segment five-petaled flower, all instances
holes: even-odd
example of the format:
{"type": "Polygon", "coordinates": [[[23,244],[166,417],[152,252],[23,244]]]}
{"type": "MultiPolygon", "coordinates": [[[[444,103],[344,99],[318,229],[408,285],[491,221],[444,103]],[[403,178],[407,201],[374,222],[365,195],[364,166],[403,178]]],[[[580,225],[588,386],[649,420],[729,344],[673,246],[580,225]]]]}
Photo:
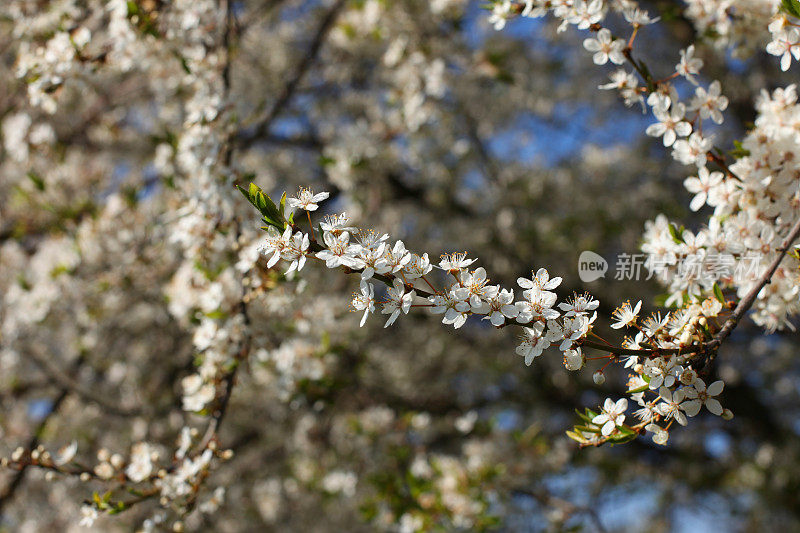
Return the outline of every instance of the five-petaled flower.
{"type": "Polygon", "coordinates": [[[318,209],[318,203],[328,198],[330,193],[326,192],[315,194],[309,189],[301,187],[295,197],[287,198],[287,205],[291,208],[299,208],[308,211],[314,211],[318,209]]]}
{"type": "Polygon", "coordinates": [[[696,74],[698,74],[704,63],[702,59],[694,57],[695,47],[693,44],[683,50],[680,51],[680,63],[675,67],[677,73],[684,77],[693,84],[697,86],[697,82],[694,76],[696,74]]]}
{"type": "Polygon", "coordinates": [[[415,291],[405,292],[405,284],[400,280],[395,278],[392,288],[388,289],[387,294],[387,299],[383,304],[382,313],[390,315],[384,327],[390,326],[397,319],[401,312],[405,314],[409,312],[413,299],[416,296],[415,291]]]}
{"type": "Polygon", "coordinates": [[[606,27],[598,31],[596,38],[588,38],[584,40],[583,45],[586,50],[593,53],[593,62],[598,65],[604,65],[610,60],[613,64],[621,65],[626,61],[623,52],[626,44],[621,40],[614,40],[610,31],[606,27]]]}
{"type": "Polygon", "coordinates": [[[375,307],[374,292],[374,286],[370,283],[362,279],[360,283],[360,293],[354,293],[351,303],[352,310],[357,312],[364,311],[359,326],[363,327],[369,314],[374,312],[375,307]]]}
{"type": "Polygon", "coordinates": [[[476,260],[467,258],[467,252],[457,252],[455,253],[442,255],[440,259],[439,268],[446,271],[456,271],[469,266],[476,260]]]}
{"type": "Polygon", "coordinates": [[[592,423],[602,426],[601,431],[602,435],[607,436],[612,434],[616,427],[623,425],[625,418],[625,412],[628,406],[628,400],[624,398],[620,399],[615,402],[611,399],[607,398],[604,403],[601,413],[596,416],[592,419],[592,423]]]}
{"type": "Polygon", "coordinates": [[[529,366],[535,358],[542,354],[543,350],[550,346],[550,342],[543,336],[544,324],[537,322],[531,327],[524,327],[524,333],[521,339],[521,343],[516,349],[516,353],[525,358],[525,364],[529,366]]]}
{"type": "Polygon", "coordinates": [[[617,321],[609,326],[614,329],[620,329],[635,324],[638,317],[638,314],[641,308],[642,303],[640,300],[633,308],[628,300],[622,305],[613,311],[612,316],[617,321]]]}
{"type": "Polygon", "coordinates": [[[686,404],[692,404],[697,401],[696,409],[699,411],[701,404],[705,406],[710,412],[718,416],[722,416],[723,409],[719,401],[713,397],[720,395],[724,387],[724,382],[720,380],[715,381],[707,387],[702,379],[696,378],[693,383],[693,387],[687,387],[685,390],[686,397],[690,399],[686,404]]]}

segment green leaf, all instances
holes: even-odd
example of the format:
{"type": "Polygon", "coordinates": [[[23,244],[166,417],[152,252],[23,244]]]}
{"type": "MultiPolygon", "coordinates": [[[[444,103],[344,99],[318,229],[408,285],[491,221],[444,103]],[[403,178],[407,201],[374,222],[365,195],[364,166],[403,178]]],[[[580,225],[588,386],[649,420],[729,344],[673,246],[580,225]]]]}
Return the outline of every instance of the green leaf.
{"type": "Polygon", "coordinates": [[[323,155],[318,158],[318,163],[319,161],[320,166],[324,167],[332,165],[336,162],[336,160],[330,157],[326,156],[323,155]]]}
{"type": "Polygon", "coordinates": [[[43,178],[33,171],[29,171],[26,176],[32,181],[36,188],[40,191],[45,191],[45,183],[43,178]]]}
{"type": "Polygon", "coordinates": [[[673,239],[676,244],[684,244],[685,242],[683,237],[683,233],[685,229],[682,225],[679,229],[675,223],[670,223],[668,227],[669,227],[669,232],[673,239]]]}
{"type": "Polygon", "coordinates": [[[781,10],[786,13],[796,18],[800,18],[800,1],[796,0],[781,0],[781,10]]]}
{"type": "Polygon", "coordinates": [[[608,442],[615,444],[621,444],[629,442],[635,439],[639,434],[632,432],[629,434],[625,434],[617,435],[608,439],[608,442]]]}
{"type": "Polygon", "coordinates": [[[573,431],[566,431],[566,435],[571,439],[579,443],[580,444],[585,444],[589,441],[577,433],[573,431]]]}
{"type": "Polygon", "coordinates": [[[263,217],[264,222],[269,226],[273,226],[282,231],[286,226],[286,221],[283,214],[274,203],[258,186],[251,182],[247,190],[237,185],[235,185],[250,203],[259,210],[263,217]]]}
{"type": "Polygon", "coordinates": [[[178,57],[182,68],[186,74],[192,74],[192,72],[189,66],[188,62],[186,58],[180,55],[178,57]]]}
{"type": "Polygon", "coordinates": [[[737,158],[745,157],[750,155],[751,153],[750,151],[744,148],[742,142],[737,140],[733,141],[734,146],[734,150],[730,151],[729,154],[737,158]]]}
{"type": "Polygon", "coordinates": [[[32,286],[24,276],[22,273],[18,273],[17,276],[17,282],[22,289],[26,291],[32,290],[32,286]]]}
{"type": "Polygon", "coordinates": [[[713,287],[713,291],[716,298],[717,298],[724,306],[726,302],[723,294],[721,289],[720,288],[717,283],[714,283],[713,287]]]}
{"type": "Polygon", "coordinates": [[[626,391],[627,394],[633,394],[647,391],[649,389],[649,385],[643,385],[643,386],[633,389],[626,391]]]}
{"type": "Polygon", "coordinates": [[[628,435],[633,435],[637,434],[636,432],[627,426],[623,425],[621,426],[617,426],[617,430],[623,434],[628,435]]]}
{"type": "Polygon", "coordinates": [[[126,510],[128,506],[124,503],[126,502],[119,501],[119,502],[114,503],[112,507],[108,512],[109,515],[113,515],[118,514],[126,510]]]}

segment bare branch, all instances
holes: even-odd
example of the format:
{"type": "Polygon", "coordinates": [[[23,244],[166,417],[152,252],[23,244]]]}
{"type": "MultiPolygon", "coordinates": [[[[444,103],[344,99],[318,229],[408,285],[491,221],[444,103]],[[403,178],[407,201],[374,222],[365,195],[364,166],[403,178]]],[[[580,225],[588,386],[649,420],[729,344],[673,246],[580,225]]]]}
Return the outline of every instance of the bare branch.
{"type": "Polygon", "coordinates": [[[344,4],[344,0],[337,0],[322,20],[308,50],[296,67],[283,89],[264,117],[259,120],[250,133],[241,132],[238,136],[239,145],[247,146],[268,134],[272,124],[289,103],[303,78],[318,56],[323,44],[337,17],[344,4]]]}

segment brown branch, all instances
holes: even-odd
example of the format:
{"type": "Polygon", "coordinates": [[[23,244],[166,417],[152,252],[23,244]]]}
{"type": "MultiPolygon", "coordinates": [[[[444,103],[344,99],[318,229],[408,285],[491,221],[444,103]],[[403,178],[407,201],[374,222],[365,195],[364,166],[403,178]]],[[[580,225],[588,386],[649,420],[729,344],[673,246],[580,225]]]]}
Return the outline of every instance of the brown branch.
{"type": "MultiPolygon", "coordinates": [[[[39,423],[34,431],[29,438],[25,448],[29,453],[39,445],[41,436],[47,424],[52,417],[56,415],[62,404],[70,393],[68,389],[62,388],[53,402],[49,412],[39,423]]],[[[28,465],[26,464],[21,466],[14,476],[11,481],[0,494],[0,516],[4,508],[11,500],[21,485],[25,478],[28,465]]],[[[85,359],[82,355],[77,358],[72,367],[72,372],[77,372],[83,364],[85,359]]]]}
{"type": "Polygon", "coordinates": [[[597,511],[590,506],[580,506],[562,498],[556,497],[544,490],[540,489],[530,489],[517,487],[512,489],[513,492],[531,497],[538,501],[543,505],[558,508],[564,513],[566,518],[576,514],[585,514],[589,516],[598,532],[603,533],[607,531],[602,522],[597,511]]]}
{"type": "Polygon", "coordinates": [[[126,417],[137,416],[142,414],[143,410],[138,408],[132,408],[128,409],[120,407],[112,403],[107,396],[102,393],[89,389],[72,377],[70,372],[65,372],[52,362],[42,355],[30,349],[27,353],[34,361],[41,370],[46,374],[48,378],[63,390],[74,393],[86,400],[95,403],[110,413],[116,415],[126,417]]]}
{"type": "MultiPolygon", "coordinates": [[[[709,354],[709,361],[713,359],[716,350],[735,328],[744,315],[753,305],[759,293],[771,280],[789,248],[800,235],[800,218],[777,250],[778,254],[756,284],[738,304],[723,326],[710,341],[677,348],[632,349],[609,345],[585,339],[578,340],[577,345],[617,355],[630,355],[652,357],[663,355],[697,355],[709,354]]],[[[375,273],[372,277],[390,286],[397,278],[391,274],[383,275],[375,273]]],[[[426,298],[432,297],[436,294],[405,283],[407,289],[413,289],[417,295],[426,298]]],[[[315,241],[310,241],[309,251],[314,253],[322,251],[324,247],[315,241]]],[[[355,270],[344,267],[345,273],[360,273],[361,269],[355,270]]],[[[515,320],[507,324],[523,326],[528,325],[515,320]]],[[[300,231],[297,226],[293,225],[294,231],[300,231]]]]}
{"type": "MultiPolygon", "coordinates": [[[[196,448],[196,454],[202,453],[216,439],[220,426],[226,415],[235,384],[237,372],[241,362],[245,360],[249,354],[251,342],[249,331],[250,322],[245,301],[246,287],[242,282],[242,296],[238,304],[238,310],[244,320],[244,337],[234,366],[224,377],[222,381],[224,388],[223,396],[217,404],[203,437],[196,448]]],[[[235,23],[235,17],[233,11],[233,0],[226,0],[226,27],[223,39],[223,46],[226,51],[226,62],[223,69],[223,82],[226,99],[231,87],[231,78],[230,74],[232,58],[233,40],[233,34],[235,23]]],[[[233,161],[233,135],[228,139],[223,156],[225,167],[230,167],[233,161]]],[[[236,218],[236,241],[238,242],[241,232],[241,222],[236,218]]]]}
{"type": "Polygon", "coordinates": [[[777,250],[778,254],[758,281],[740,301],[722,327],[710,341],[685,347],[672,349],[652,349],[640,350],[609,346],[589,340],[581,340],[580,345],[617,355],[635,355],[652,356],[674,354],[710,354],[709,361],[714,358],[714,353],[736,327],[740,321],[755,302],[761,290],[769,283],[791,245],[800,237],[800,220],[799,218],[777,250]]]}
{"type": "Polygon", "coordinates": [[[742,180],[735,173],[731,171],[729,167],[721,156],[714,154],[711,150],[707,154],[707,159],[712,162],[713,162],[718,166],[729,176],[742,183],[742,180]]]}
{"type": "Polygon", "coordinates": [[[308,50],[296,67],[294,71],[271,107],[264,117],[258,121],[251,133],[239,132],[238,141],[240,145],[247,146],[268,134],[272,124],[289,103],[307,72],[316,60],[329,32],[332,28],[340,11],[345,4],[345,0],[337,0],[324,17],[320,24],[308,50]]]}
{"type": "Polygon", "coordinates": [[[686,355],[699,353],[705,351],[705,344],[696,344],[679,348],[664,348],[642,349],[632,349],[599,343],[586,339],[582,339],[577,342],[580,346],[599,350],[619,356],[627,355],[642,356],[675,355],[686,355]]]}
{"type": "Polygon", "coordinates": [[[754,303],[759,293],[766,285],[770,283],[772,277],[782,261],[786,253],[792,245],[800,236],[800,219],[798,219],[782,243],[780,247],[776,250],[778,254],[757,283],[738,304],[731,315],[712,341],[708,343],[709,350],[717,347],[728,337],[739,322],[754,303]]]}

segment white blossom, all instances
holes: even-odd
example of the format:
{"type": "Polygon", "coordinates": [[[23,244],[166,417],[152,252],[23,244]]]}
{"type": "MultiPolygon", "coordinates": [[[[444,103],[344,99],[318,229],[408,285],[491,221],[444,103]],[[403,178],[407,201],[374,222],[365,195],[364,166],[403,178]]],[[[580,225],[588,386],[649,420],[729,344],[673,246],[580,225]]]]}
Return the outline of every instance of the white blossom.
{"type": "Polygon", "coordinates": [[[692,132],[692,128],[690,124],[683,119],[685,111],[684,105],[679,103],[672,106],[670,110],[664,110],[658,107],[653,107],[653,113],[660,122],[650,125],[646,130],[646,134],[654,137],[663,136],[663,143],[666,148],[672,145],[678,137],[686,137],[692,132]]]}
{"type": "Polygon", "coordinates": [[[520,338],[521,342],[516,349],[516,353],[524,357],[526,366],[529,366],[535,358],[542,354],[543,350],[549,347],[550,343],[543,335],[544,326],[541,322],[537,322],[531,327],[524,327],[524,335],[520,338]]]}
{"type": "Polygon", "coordinates": [[[605,436],[611,435],[616,428],[624,424],[625,416],[625,412],[628,406],[628,400],[624,398],[620,399],[615,402],[611,399],[607,398],[604,403],[601,413],[596,416],[592,419],[593,423],[601,426],[601,433],[605,436]]]}
{"type": "Polygon", "coordinates": [[[291,208],[299,208],[308,211],[314,211],[318,209],[318,203],[328,198],[330,193],[326,192],[323,192],[315,194],[308,188],[300,188],[296,195],[287,199],[286,205],[291,208]]]}
{"type": "Polygon", "coordinates": [[[686,388],[686,397],[691,399],[685,403],[691,405],[696,415],[702,404],[712,413],[718,416],[723,415],[723,409],[719,401],[714,397],[720,395],[724,387],[724,383],[720,380],[713,382],[707,387],[702,379],[696,378],[693,383],[693,387],[686,388]]]}
{"type": "Polygon", "coordinates": [[[374,286],[362,279],[360,285],[360,293],[354,293],[351,304],[353,311],[364,311],[359,326],[363,327],[369,314],[374,312],[375,307],[374,292],[374,286]]]}
{"type": "Polygon", "coordinates": [[[392,287],[387,290],[387,299],[383,304],[382,313],[390,315],[383,327],[387,327],[395,322],[401,312],[405,314],[409,312],[413,299],[416,294],[415,291],[405,292],[405,285],[400,279],[395,279],[392,287]]]}
{"type": "Polygon", "coordinates": [[[625,62],[625,58],[622,52],[625,47],[625,43],[620,40],[613,40],[610,30],[604,28],[599,30],[595,38],[588,38],[584,40],[583,45],[586,50],[593,53],[593,62],[598,65],[603,65],[610,61],[615,64],[620,65],[625,62]]]}
{"type": "Polygon", "coordinates": [[[675,67],[677,72],[693,84],[697,86],[697,81],[694,75],[698,74],[702,68],[704,63],[702,59],[694,57],[695,49],[694,43],[685,49],[680,51],[681,58],[679,64],[675,67]]]}
{"type": "Polygon", "coordinates": [[[613,311],[613,316],[616,321],[611,326],[612,329],[620,329],[624,327],[628,327],[635,324],[638,317],[638,314],[641,308],[642,302],[638,301],[636,305],[632,307],[630,302],[626,302],[613,311]]]}
{"type": "Polygon", "coordinates": [[[711,172],[705,167],[701,167],[698,171],[697,177],[692,177],[688,178],[684,181],[684,185],[688,191],[695,195],[690,204],[690,209],[697,212],[708,200],[710,191],[721,184],[723,180],[723,174],[717,171],[711,172]]]}

